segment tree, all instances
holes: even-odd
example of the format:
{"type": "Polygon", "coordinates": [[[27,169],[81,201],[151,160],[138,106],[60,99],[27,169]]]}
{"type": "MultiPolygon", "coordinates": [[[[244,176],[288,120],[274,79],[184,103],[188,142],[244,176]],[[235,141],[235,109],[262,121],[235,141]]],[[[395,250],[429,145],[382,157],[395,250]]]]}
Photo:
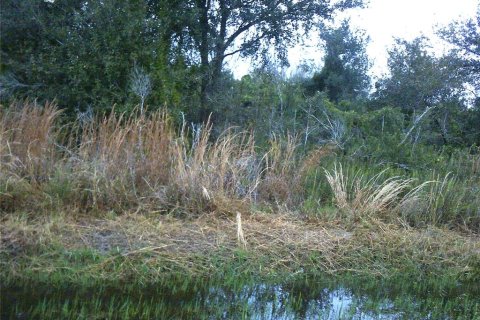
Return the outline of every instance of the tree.
{"type": "Polygon", "coordinates": [[[12,96],[21,98],[32,95],[40,99],[54,99],[55,84],[63,81],[64,71],[61,66],[64,62],[60,55],[60,48],[64,46],[67,35],[67,27],[72,21],[76,11],[81,9],[81,0],[70,0],[53,2],[49,1],[33,0],[18,1],[12,0],[6,0],[2,2],[0,23],[1,41],[0,52],[1,56],[0,63],[0,98],[6,99],[12,96]]]}
{"type": "Polygon", "coordinates": [[[151,92],[152,88],[151,79],[149,75],[139,66],[135,65],[132,71],[130,81],[130,90],[136,95],[140,98],[140,114],[143,115],[144,111],[144,107],[145,101],[148,96],[151,92]]]}
{"type": "Polygon", "coordinates": [[[60,106],[71,110],[86,109],[90,106],[105,109],[116,103],[123,104],[127,102],[130,71],[136,61],[142,65],[149,66],[155,55],[154,42],[158,34],[145,0],[115,1],[111,0],[99,1],[71,0],[67,1],[54,1],[32,0],[20,1],[6,0],[5,6],[2,5],[2,41],[1,52],[2,56],[0,85],[2,93],[14,93],[15,97],[30,97],[46,100],[56,99],[60,106]]]}
{"type": "Polygon", "coordinates": [[[109,108],[115,103],[125,105],[128,97],[131,71],[135,63],[148,67],[155,56],[154,45],[154,40],[157,35],[154,22],[149,16],[145,2],[141,0],[118,1],[110,0],[102,1],[84,1],[81,10],[75,12],[74,18],[66,31],[68,35],[62,48],[64,68],[66,75],[65,83],[69,86],[68,90],[69,96],[62,99],[70,106],[78,105],[81,109],[87,105],[93,105],[103,108],[109,108]]]}
{"type": "Polygon", "coordinates": [[[201,78],[200,90],[201,106],[198,119],[204,122],[212,111],[208,104],[208,99],[211,93],[215,91],[223,66],[225,58],[237,54],[244,56],[260,55],[270,50],[272,46],[276,49],[281,59],[286,63],[286,55],[287,47],[298,38],[300,28],[307,32],[317,25],[323,19],[330,18],[335,11],[362,5],[362,0],[345,0],[333,2],[326,0],[251,0],[247,1],[233,0],[184,0],[186,1],[175,1],[170,10],[170,3],[166,3],[166,7],[162,7],[162,12],[166,13],[170,12],[179,18],[175,26],[175,38],[184,46],[190,49],[197,59],[200,66],[201,78]]]}
{"type": "Polygon", "coordinates": [[[325,91],[330,100],[337,102],[341,100],[348,100],[361,98],[365,98],[368,94],[370,83],[370,79],[367,73],[370,66],[369,58],[366,52],[366,47],[368,39],[363,31],[351,31],[348,20],[342,22],[341,27],[328,29],[320,35],[324,43],[325,55],[323,68],[319,73],[315,73],[310,82],[306,87],[308,93],[313,94],[317,91],[325,91]]]}
{"type": "Polygon", "coordinates": [[[395,47],[391,50],[388,63],[390,74],[382,79],[377,83],[376,102],[380,106],[388,105],[402,110],[409,122],[402,143],[411,141],[415,143],[421,139],[430,144],[436,145],[457,144],[464,144],[466,132],[462,132],[467,114],[467,105],[464,100],[464,85],[465,81],[464,74],[458,63],[458,57],[451,53],[441,57],[436,57],[429,53],[427,40],[422,37],[409,42],[404,40],[397,40],[395,47]],[[421,132],[427,133],[422,137],[421,132]]]}
{"type": "Polygon", "coordinates": [[[461,61],[458,66],[459,66],[466,76],[466,81],[467,79],[477,88],[476,97],[480,96],[480,4],[477,9],[477,14],[476,19],[470,19],[466,21],[457,21],[452,23],[447,27],[441,29],[438,33],[440,37],[451,44],[455,47],[454,54],[458,56],[461,61]]]}
{"type": "Polygon", "coordinates": [[[459,100],[460,93],[463,89],[463,82],[461,75],[458,71],[455,57],[450,56],[446,56],[439,58],[435,57],[428,52],[427,38],[421,37],[410,42],[403,40],[397,39],[394,47],[389,53],[388,65],[389,69],[389,74],[383,77],[376,85],[377,89],[376,96],[377,101],[384,105],[389,105],[401,108],[405,114],[417,114],[421,113],[428,107],[432,107],[441,103],[453,100],[459,100]]]}

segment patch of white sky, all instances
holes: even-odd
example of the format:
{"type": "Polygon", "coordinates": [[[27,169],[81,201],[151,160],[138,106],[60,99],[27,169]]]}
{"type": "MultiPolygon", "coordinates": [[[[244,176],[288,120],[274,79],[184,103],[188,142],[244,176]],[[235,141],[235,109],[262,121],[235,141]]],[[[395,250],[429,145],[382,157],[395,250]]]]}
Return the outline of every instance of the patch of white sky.
{"type": "MultiPolygon", "coordinates": [[[[432,51],[437,55],[442,55],[449,49],[448,44],[437,37],[435,33],[440,27],[445,26],[456,20],[464,20],[475,17],[479,1],[473,0],[370,0],[366,7],[361,9],[352,9],[338,15],[335,20],[338,22],[345,18],[349,18],[354,29],[364,30],[370,39],[367,49],[367,53],[372,61],[371,75],[375,78],[387,72],[388,51],[395,44],[395,38],[410,40],[423,35],[431,39],[432,51]]],[[[289,50],[289,58],[290,68],[285,72],[292,73],[302,64],[306,63],[319,70],[322,65],[322,49],[318,40],[318,35],[312,33],[299,44],[289,50]]],[[[227,62],[227,66],[233,73],[236,78],[240,78],[252,71],[253,65],[251,60],[232,56],[227,62]]]]}

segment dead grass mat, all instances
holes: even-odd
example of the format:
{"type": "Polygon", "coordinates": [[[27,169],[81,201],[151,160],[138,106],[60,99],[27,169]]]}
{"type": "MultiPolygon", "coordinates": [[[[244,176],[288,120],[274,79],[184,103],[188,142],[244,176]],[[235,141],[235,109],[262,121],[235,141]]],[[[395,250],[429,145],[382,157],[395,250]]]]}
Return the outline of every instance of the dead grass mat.
{"type": "MultiPolygon", "coordinates": [[[[480,240],[478,236],[462,234],[444,229],[435,228],[417,229],[374,221],[364,222],[346,231],[339,222],[303,221],[293,214],[251,214],[242,216],[242,228],[246,242],[246,246],[239,242],[237,236],[237,221],[230,215],[208,214],[194,218],[182,219],[167,215],[146,215],[134,213],[108,217],[94,217],[62,213],[32,218],[26,215],[13,214],[4,216],[0,228],[0,251],[7,260],[1,261],[4,270],[11,268],[16,259],[45,254],[53,247],[61,247],[67,250],[90,249],[105,257],[122,255],[133,265],[136,259],[146,266],[166,261],[190,273],[209,272],[223,259],[231,259],[237,252],[245,252],[250,259],[263,267],[262,272],[274,272],[278,271],[295,272],[319,271],[335,274],[341,272],[366,273],[381,276],[413,266],[417,266],[426,272],[441,273],[448,270],[461,274],[473,275],[480,273],[480,240]]],[[[108,269],[102,267],[109,262],[108,257],[99,264],[90,266],[96,271],[108,274],[108,269]]]]}

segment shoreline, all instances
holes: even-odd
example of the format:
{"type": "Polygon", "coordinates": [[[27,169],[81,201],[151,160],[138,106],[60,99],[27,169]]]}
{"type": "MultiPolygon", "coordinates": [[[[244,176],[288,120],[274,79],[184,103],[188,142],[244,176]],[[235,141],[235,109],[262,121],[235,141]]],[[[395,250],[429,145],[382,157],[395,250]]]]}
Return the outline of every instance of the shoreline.
{"type": "Polygon", "coordinates": [[[318,219],[299,220],[298,215],[254,213],[242,215],[242,227],[247,246],[237,240],[237,224],[233,216],[212,213],[195,217],[181,218],[170,215],[127,213],[122,215],[103,214],[95,216],[62,213],[35,216],[16,213],[3,216],[1,230],[1,276],[3,284],[17,281],[56,284],[69,283],[77,285],[107,283],[150,284],[178,276],[188,278],[223,276],[227,279],[247,278],[267,280],[305,278],[325,274],[339,279],[346,276],[374,278],[382,281],[401,277],[415,281],[438,282],[446,287],[461,283],[473,283],[480,278],[480,240],[478,236],[430,226],[423,229],[371,221],[345,227],[338,221],[322,221],[318,219]]]}

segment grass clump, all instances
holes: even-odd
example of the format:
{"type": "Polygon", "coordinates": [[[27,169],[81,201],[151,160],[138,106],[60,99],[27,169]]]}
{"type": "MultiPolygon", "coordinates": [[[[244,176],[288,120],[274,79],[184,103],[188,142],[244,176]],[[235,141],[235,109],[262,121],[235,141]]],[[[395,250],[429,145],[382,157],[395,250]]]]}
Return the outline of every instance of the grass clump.
{"type": "Polygon", "coordinates": [[[406,179],[399,177],[393,177],[382,179],[384,174],[383,171],[368,179],[358,171],[353,173],[344,172],[342,165],[336,163],[332,171],[325,170],[325,176],[333,192],[334,199],[336,206],[354,220],[367,217],[378,217],[382,218],[389,213],[398,211],[400,207],[417,199],[417,195],[426,184],[421,185],[415,188],[411,188],[412,179],[406,179]]]}

